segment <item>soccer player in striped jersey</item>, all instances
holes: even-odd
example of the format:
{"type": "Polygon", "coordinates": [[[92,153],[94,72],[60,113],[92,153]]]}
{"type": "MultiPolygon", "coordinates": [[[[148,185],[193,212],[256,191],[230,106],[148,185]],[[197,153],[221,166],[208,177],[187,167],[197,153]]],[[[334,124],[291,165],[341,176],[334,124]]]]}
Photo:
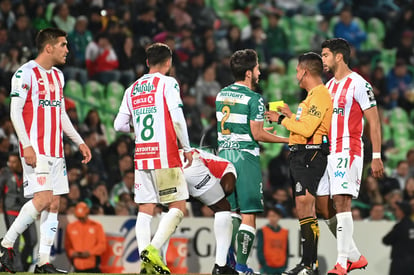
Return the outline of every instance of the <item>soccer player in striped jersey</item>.
{"type": "Polygon", "coordinates": [[[81,162],[86,164],[91,158],[91,152],[73,126],[65,110],[63,93],[64,81],[62,72],[54,66],[64,64],[68,53],[66,33],[60,29],[48,28],[40,31],[36,37],[36,44],[39,53],[37,57],[21,66],[12,77],[11,104],[11,118],[20,143],[20,154],[22,159],[24,180],[24,196],[32,199],[25,203],[15,221],[1,241],[0,250],[0,263],[10,272],[14,272],[13,261],[13,244],[22,232],[40,216],[40,232],[39,261],[35,268],[34,273],[67,273],[55,268],[50,262],[50,253],[56,234],[58,226],[57,214],[59,207],[60,195],[69,193],[69,189],[65,162],[63,152],[63,132],[77,145],[84,158],[81,162]]]}
{"type": "Polygon", "coordinates": [[[177,137],[184,151],[184,160],[188,162],[186,166],[191,166],[192,156],[185,119],[183,113],[179,85],[173,77],[167,76],[172,64],[172,52],[166,44],[156,43],[147,48],[146,54],[149,72],[137,80],[126,90],[114,124],[115,131],[130,132],[130,121],[132,121],[135,134],[135,202],[139,204],[139,212],[137,216],[136,235],[141,258],[146,264],[150,264],[159,274],[170,274],[169,268],[162,262],[159,251],[163,244],[167,241],[183,218],[186,207],[186,200],[189,196],[187,185],[183,174],[182,165],[178,152],[177,137]],[[160,223],[156,232],[150,243],[150,223],[157,203],[168,204],[169,210],[160,223]]]}
{"type": "Polygon", "coordinates": [[[230,64],[235,81],[235,83],[221,90],[216,97],[216,112],[217,120],[219,156],[232,162],[236,169],[238,175],[234,192],[228,198],[232,211],[239,213],[238,217],[233,219],[233,240],[237,234],[237,262],[235,268],[239,273],[253,273],[252,269],[248,267],[246,263],[254,241],[256,229],[256,215],[264,210],[263,201],[262,178],[259,154],[259,142],[287,143],[289,139],[280,137],[268,132],[263,128],[265,107],[263,98],[253,90],[258,83],[260,74],[257,53],[249,48],[235,52],[231,57],[230,64]]]}
{"type": "Polygon", "coordinates": [[[351,201],[358,197],[361,181],[363,165],[363,146],[362,137],[365,117],[369,126],[369,134],[373,152],[371,166],[373,177],[382,177],[384,169],[381,157],[381,127],[374,95],[371,85],[357,73],[352,71],[348,65],[350,54],[350,46],[346,40],[339,38],[335,38],[322,43],[322,58],[325,69],[331,71],[335,76],[325,84],[330,92],[333,103],[333,109],[332,122],[329,137],[331,144],[330,153],[326,172],[319,185],[317,193],[317,208],[326,220],[331,232],[337,237],[337,262],[332,270],[327,274],[344,274],[355,269],[364,268],[368,263],[365,257],[360,253],[353,240],[353,222],[351,212],[351,201]],[[329,196],[333,199],[334,211],[329,196]]]}

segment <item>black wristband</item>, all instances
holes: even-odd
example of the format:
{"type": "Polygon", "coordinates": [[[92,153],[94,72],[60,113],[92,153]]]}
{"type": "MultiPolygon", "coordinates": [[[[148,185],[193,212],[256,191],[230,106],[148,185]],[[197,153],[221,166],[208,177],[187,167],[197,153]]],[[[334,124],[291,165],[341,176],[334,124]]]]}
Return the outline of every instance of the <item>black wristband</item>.
{"type": "Polygon", "coordinates": [[[278,119],[277,124],[279,124],[280,125],[282,121],[285,117],[284,115],[280,115],[278,119]]]}

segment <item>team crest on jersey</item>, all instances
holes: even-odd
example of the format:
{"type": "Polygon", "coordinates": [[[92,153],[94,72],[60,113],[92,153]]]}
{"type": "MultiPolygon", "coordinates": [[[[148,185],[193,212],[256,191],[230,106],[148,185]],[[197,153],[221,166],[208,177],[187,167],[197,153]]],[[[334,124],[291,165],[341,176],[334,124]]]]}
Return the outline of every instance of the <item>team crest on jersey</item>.
{"type": "Polygon", "coordinates": [[[21,87],[22,87],[23,90],[27,90],[28,92],[29,88],[29,85],[25,83],[23,83],[21,87]]]}
{"type": "Polygon", "coordinates": [[[49,86],[50,92],[53,93],[55,92],[55,85],[52,83],[50,83],[49,86]]]}
{"type": "Polygon", "coordinates": [[[44,176],[40,176],[38,177],[37,178],[37,183],[42,186],[46,183],[46,177],[44,176]]]}

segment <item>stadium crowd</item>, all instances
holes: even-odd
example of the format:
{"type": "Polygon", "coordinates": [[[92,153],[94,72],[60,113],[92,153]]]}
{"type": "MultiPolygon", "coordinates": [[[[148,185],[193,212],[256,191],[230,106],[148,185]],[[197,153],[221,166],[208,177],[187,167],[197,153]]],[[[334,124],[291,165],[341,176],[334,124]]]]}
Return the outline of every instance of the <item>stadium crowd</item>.
{"type": "MultiPolygon", "coordinates": [[[[304,92],[298,89],[295,77],[296,55],[311,50],[320,53],[320,43],[330,37],[342,37],[348,40],[354,48],[350,66],[372,84],[380,110],[382,122],[383,159],[387,169],[384,179],[377,180],[365,172],[360,197],[353,202],[354,219],[380,220],[385,219],[395,220],[396,201],[408,200],[414,209],[414,0],[360,1],[310,0],[306,1],[236,0],[67,0],[63,1],[21,0],[0,0],[0,169],[6,166],[9,153],[18,151],[18,141],[9,117],[10,80],[14,72],[24,63],[37,54],[33,42],[36,31],[49,26],[55,26],[67,32],[70,52],[63,70],[66,83],[65,91],[67,112],[93,154],[92,161],[86,165],[78,165],[83,156],[69,141],[64,144],[70,190],[68,195],[62,197],[60,214],[73,213],[77,202],[84,201],[91,207],[91,214],[120,215],[135,215],[137,210],[133,200],[133,135],[116,135],[113,129],[113,120],[121,101],[124,90],[147,71],[145,60],[145,48],[154,42],[165,42],[173,51],[173,67],[170,73],[179,81],[190,140],[193,146],[215,150],[217,146],[215,110],[215,98],[220,89],[233,82],[228,59],[235,50],[253,48],[258,54],[262,73],[259,91],[268,101],[283,100],[294,105],[303,100],[304,92]]],[[[262,169],[265,181],[265,204],[279,207],[285,218],[296,218],[287,159],[288,147],[273,143],[262,147],[262,169]]],[[[197,216],[212,216],[214,212],[192,200],[187,214],[197,216]]],[[[365,163],[370,163],[371,152],[365,152],[365,163]]],[[[287,132],[276,126],[279,135],[288,136],[287,132]]]]}

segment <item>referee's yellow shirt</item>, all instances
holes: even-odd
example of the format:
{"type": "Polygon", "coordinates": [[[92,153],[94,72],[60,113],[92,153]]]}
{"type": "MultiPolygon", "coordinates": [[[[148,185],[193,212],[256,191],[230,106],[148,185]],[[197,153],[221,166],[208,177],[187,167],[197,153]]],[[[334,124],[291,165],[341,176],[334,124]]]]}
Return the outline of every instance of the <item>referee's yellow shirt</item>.
{"type": "Polygon", "coordinates": [[[296,115],[292,114],[291,118],[286,118],[282,120],[282,125],[286,127],[290,132],[289,141],[289,145],[298,144],[322,144],[322,135],[328,135],[330,128],[333,109],[331,97],[329,91],[325,85],[321,84],[309,91],[307,97],[299,105],[296,115]]]}

